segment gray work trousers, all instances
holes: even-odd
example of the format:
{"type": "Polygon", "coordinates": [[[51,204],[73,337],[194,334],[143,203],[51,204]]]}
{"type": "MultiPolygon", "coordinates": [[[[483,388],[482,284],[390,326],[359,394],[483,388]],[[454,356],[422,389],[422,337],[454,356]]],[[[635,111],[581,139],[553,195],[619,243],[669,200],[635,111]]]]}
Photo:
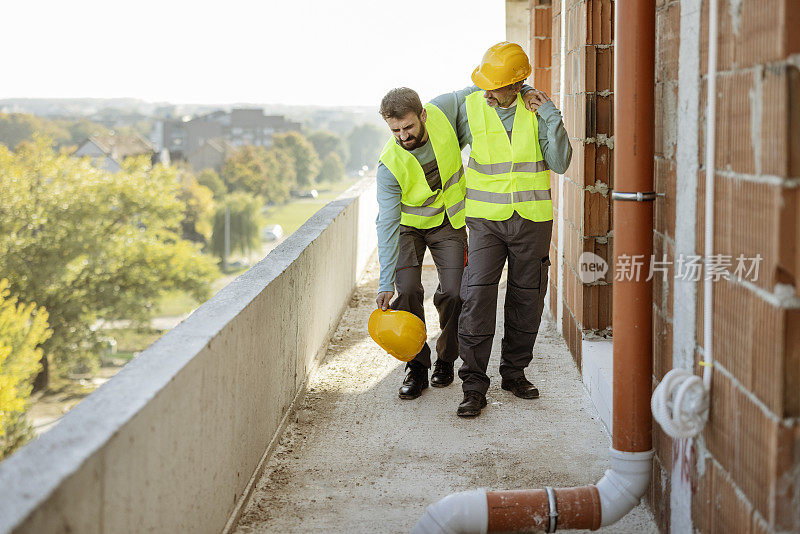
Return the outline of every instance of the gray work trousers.
{"type": "Polygon", "coordinates": [[[477,391],[485,395],[490,381],[486,373],[496,326],[498,284],[507,258],[508,262],[507,285],[504,310],[504,334],[501,347],[500,375],[507,380],[522,377],[532,358],[532,353],[541,318],[548,283],[549,251],[553,221],[535,222],[523,218],[515,212],[512,217],[504,221],[494,221],[478,218],[467,218],[469,233],[468,261],[461,288],[463,307],[459,323],[458,335],[460,352],[463,363],[459,370],[463,391],[477,391]]]}
{"type": "MultiPolygon", "coordinates": [[[[424,294],[421,278],[423,260],[426,247],[429,248],[438,272],[439,284],[433,298],[433,302],[438,311],[441,334],[436,344],[437,359],[447,362],[455,362],[459,356],[457,331],[458,321],[462,306],[460,290],[466,255],[467,238],[465,228],[454,229],[446,217],[444,223],[438,227],[424,230],[401,225],[399,240],[399,255],[396,273],[396,283],[397,295],[391,305],[392,309],[408,311],[425,321],[423,302],[424,294]]],[[[407,364],[405,368],[431,368],[431,350],[427,341],[420,352],[407,364]]]]}

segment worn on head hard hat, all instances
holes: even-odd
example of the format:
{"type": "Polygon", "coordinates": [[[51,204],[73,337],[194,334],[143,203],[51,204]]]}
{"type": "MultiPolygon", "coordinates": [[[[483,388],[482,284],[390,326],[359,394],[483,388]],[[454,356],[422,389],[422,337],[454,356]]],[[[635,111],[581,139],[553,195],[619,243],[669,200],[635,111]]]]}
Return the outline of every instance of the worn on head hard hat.
{"type": "Polygon", "coordinates": [[[405,311],[376,309],[370,316],[368,324],[369,333],[374,341],[391,355],[404,362],[410,361],[418,354],[426,340],[426,332],[424,322],[414,315],[405,311]]]}
{"type": "Polygon", "coordinates": [[[526,79],[530,74],[532,69],[527,55],[518,44],[507,42],[501,42],[490,47],[484,55],[480,65],[472,72],[472,80],[478,87],[484,90],[494,90],[526,79]]]}

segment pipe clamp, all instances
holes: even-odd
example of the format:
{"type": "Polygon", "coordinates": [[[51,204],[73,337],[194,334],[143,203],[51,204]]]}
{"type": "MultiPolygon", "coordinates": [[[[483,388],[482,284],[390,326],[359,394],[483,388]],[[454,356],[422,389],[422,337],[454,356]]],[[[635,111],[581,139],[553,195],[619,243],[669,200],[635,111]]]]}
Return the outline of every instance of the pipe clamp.
{"type": "Polygon", "coordinates": [[[549,508],[548,520],[547,533],[552,533],[556,532],[557,526],[558,514],[557,507],[556,494],[553,488],[545,485],[545,490],[547,494],[548,498],[549,508]]]}
{"type": "Polygon", "coordinates": [[[625,201],[636,201],[640,202],[645,201],[654,201],[657,197],[657,193],[653,191],[645,192],[622,192],[614,190],[612,193],[612,200],[625,201]]]}

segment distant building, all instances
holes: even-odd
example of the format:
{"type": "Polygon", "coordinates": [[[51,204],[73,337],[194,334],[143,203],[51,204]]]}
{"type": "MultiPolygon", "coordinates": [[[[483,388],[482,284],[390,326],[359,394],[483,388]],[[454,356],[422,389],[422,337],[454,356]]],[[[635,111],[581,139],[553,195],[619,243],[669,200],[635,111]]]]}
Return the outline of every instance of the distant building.
{"type": "Polygon", "coordinates": [[[204,142],[198,147],[188,154],[187,160],[194,170],[198,172],[209,167],[219,173],[222,167],[229,156],[236,148],[226,140],[222,139],[211,139],[204,142]]]}
{"type": "Polygon", "coordinates": [[[151,143],[138,134],[125,135],[115,134],[103,135],[91,136],[78,147],[72,156],[81,157],[87,156],[98,162],[98,166],[110,172],[116,172],[121,170],[123,160],[128,157],[148,156],[153,164],[158,163],[169,164],[169,153],[164,151],[158,152],[151,143]]]}
{"type": "Polygon", "coordinates": [[[167,119],[159,122],[154,130],[154,136],[161,135],[161,145],[176,159],[189,160],[189,156],[194,153],[210,140],[221,139],[235,147],[247,145],[264,146],[271,146],[274,134],[301,130],[301,124],[287,119],[280,115],[265,115],[262,108],[239,108],[228,112],[219,110],[187,120],[177,119],[167,119]]]}

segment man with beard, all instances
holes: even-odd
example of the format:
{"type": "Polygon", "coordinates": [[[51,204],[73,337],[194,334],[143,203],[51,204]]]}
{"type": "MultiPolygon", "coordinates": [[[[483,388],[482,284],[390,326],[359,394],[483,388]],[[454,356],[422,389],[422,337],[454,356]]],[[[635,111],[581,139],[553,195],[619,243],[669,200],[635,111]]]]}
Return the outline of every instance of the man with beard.
{"type": "MultiPolygon", "coordinates": [[[[433,387],[446,387],[454,381],[454,361],[459,355],[457,334],[458,320],[462,303],[459,294],[466,257],[465,202],[465,183],[459,143],[456,133],[456,113],[447,115],[434,104],[422,105],[416,92],[406,87],[390,90],[381,102],[380,112],[393,134],[382,151],[377,172],[379,215],[376,221],[379,241],[380,281],[376,303],[383,311],[388,308],[409,311],[424,321],[423,294],[421,271],[426,247],[430,250],[439,275],[439,283],[433,301],[438,311],[441,334],[437,342],[437,356],[430,382],[433,387]],[[397,285],[397,298],[390,303],[397,285]]],[[[428,385],[428,371],[431,367],[431,351],[427,342],[413,360],[406,364],[407,374],[398,392],[401,399],[416,399],[428,385]]]]}

